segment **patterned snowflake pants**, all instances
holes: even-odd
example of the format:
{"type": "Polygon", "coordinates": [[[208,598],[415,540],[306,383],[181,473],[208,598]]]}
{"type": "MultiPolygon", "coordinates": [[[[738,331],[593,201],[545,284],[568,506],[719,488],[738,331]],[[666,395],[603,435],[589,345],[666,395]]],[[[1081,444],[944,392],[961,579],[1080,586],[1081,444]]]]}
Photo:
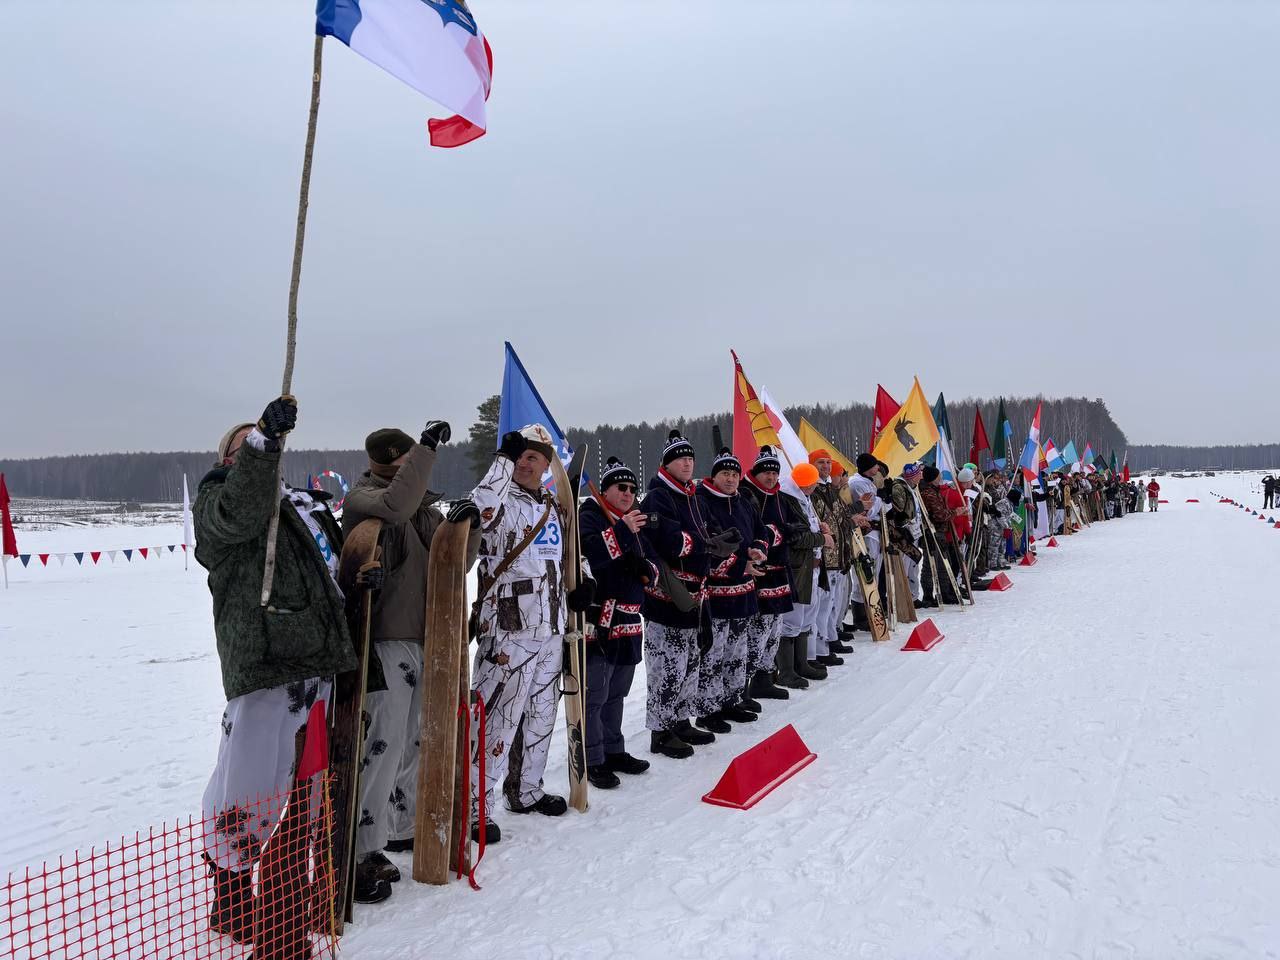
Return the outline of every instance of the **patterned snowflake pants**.
{"type": "MultiPolygon", "coordinates": [[[[299,730],[305,727],[311,707],[318,701],[328,701],[332,685],[329,679],[314,678],[250,692],[228,702],[221,721],[222,731],[215,768],[204,793],[202,806],[205,821],[214,825],[203,839],[207,854],[220,868],[238,870],[251,869],[284,811],[285,804],[293,783],[296,755],[295,738],[299,730]]],[[[312,813],[319,811],[318,797],[313,797],[312,813]]]]}
{"type": "Polygon", "coordinates": [[[359,857],[382,850],[390,839],[406,839],[413,836],[419,751],[418,734],[421,712],[421,687],[419,683],[423,666],[423,647],[421,643],[382,640],[374,643],[374,650],[382,663],[387,689],[366,695],[366,711],[369,716],[361,767],[356,852],[359,857]]]}
{"type": "Polygon", "coordinates": [[[748,662],[748,677],[758,671],[772,672],[775,668],[775,659],[781,639],[781,616],[761,614],[751,619],[749,627],[748,662]]]}
{"type": "Polygon", "coordinates": [[[695,702],[695,711],[698,716],[705,716],[735,704],[742,698],[746,682],[751,618],[718,619],[711,618],[712,646],[705,651],[698,666],[697,692],[695,702]]]}
{"type": "Polygon", "coordinates": [[[635,671],[635,665],[614,663],[599,651],[599,643],[587,643],[587,685],[585,725],[586,731],[586,758],[588,766],[596,766],[604,763],[606,755],[625,752],[625,739],[622,732],[622,721],[625,698],[630,691],[635,671]]]}
{"type": "MultiPolygon", "coordinates": [[[[523,749],[521,757],[519,801],[523,807],[535,803],[544,795],[542,783],[550,741],[554,729],[560,694],[559,681],[563,656],[563,637],[557,634],[539,634],[529,631],[501,631],[495,636],[480,637],[471,688],[483,698],[486,715],[486,734],[483,746],[486,762],[485,779],[486,813],[493,810],[496,794],[507,775],[510,747],[523,720],[523,749]]],[[[473,816],[478,808],[479,794],[478,753],[473,753],[473,816]]]]}
{"type": "Polygon", "coordinates": [[[694,715],[699,673],[698,629],[668,627],[651,621],[646,623],[644,635],[644,656],[647,680],[646,728],[652,731],[666,731],[694,715]]]}
{"type": "Polygon", "coordinates": [[[992,522],[988,527],[988,563],[991,569],[998,568],[1004,561],[1005,555],[1004,542],[1004,528],[1001,524],[992,522]]]}

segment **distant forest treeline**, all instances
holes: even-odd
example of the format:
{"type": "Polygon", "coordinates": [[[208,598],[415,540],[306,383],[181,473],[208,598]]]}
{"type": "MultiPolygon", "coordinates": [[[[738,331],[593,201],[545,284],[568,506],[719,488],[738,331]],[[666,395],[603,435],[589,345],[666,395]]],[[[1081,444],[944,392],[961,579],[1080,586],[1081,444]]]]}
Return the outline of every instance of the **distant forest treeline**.
{"type": "MultiPolygon", "coordinates": [[[[212,465],[212,452],[179,452],[171,453],[127,453],[52,457],[22,460],[0,460],[10,493],[15,496],[173,503],[181,499],[183,474],[187,474],[193,499],[200,479],[212,465]]],[[[1052,438],[1061,449],[1072,438],[1083,453],[1084,441],[1092,442],[1096,454],[1108,458],[1113,449],[1120,460],[1127,447],[1132,471],[1156,469],[1269,469],[1280,465],[1280,444],[1226,447],[1130,446],[1101,398],[1004,398],[1018,456],[1037,403],[1043,403],[1042,438],[1052,438]]],[[[594,470],[607,456],[618,456],[650,476],[660,462],[660,452],[670,429],[678,429],[692,441],[700,459],[713,455],[713,427],[719,425],[726,441],[731,444],[731,416],[723,413],[670,421],[567,430],[572,444],[590,443],[588,468],[594,470]]],[[[873,413],[869,404],[787,407],[786,414],[794,425],[802,415],[851,458],[866,448],[873,413]]],[[[285,458],[286,480],[300,487],[309,475],[332,469],[352,482],[367,468],[364,450],[288,450],[285,458]]],[[[431,485],[449,497],[465,493],[480,479],[467,441],[442,448],[431,485]]],[[[962,463],[970,448],[975,406],[980,407],[985,425],[994,442],[998,401],[966,398],[947,402],[956,455],[962,463]]],[[[324,481],[327,488],[337,492],[336,483],[324,481]]],[[[458,424],[455,437],[465,433],[458,424]]]]}

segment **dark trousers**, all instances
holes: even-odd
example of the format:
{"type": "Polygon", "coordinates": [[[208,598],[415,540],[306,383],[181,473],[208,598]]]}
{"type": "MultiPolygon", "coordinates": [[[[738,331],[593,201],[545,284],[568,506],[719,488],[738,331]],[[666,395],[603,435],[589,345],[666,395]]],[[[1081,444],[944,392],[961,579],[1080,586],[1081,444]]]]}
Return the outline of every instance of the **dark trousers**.
{"type": "Polygon", "coordinates": [[[625,751],[625,741],[621,729],[625,696],[630,692],[635,669],[635,665],[611,663],[598,649],[596,644],[587,644],[586,749],[588,766],[596,766],[603,763],[607,754],[621,753],[625,751]]]}

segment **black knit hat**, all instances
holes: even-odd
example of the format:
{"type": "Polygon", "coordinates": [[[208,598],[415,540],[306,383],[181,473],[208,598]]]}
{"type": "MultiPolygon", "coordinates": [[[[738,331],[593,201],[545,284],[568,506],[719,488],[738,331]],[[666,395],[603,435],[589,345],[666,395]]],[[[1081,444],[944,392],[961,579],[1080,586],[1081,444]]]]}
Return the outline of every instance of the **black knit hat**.
{"type": "Polygon", "coordinates": [[[856,459],[856,466],[858,473],[863,474],[872,469],[877,465],[878,461],[874,454],[865,452],[858,455],[856,459]]]}
{"type": "Polygon", "coordinates": [[[388,465],[411,449],[415,442],[410,436],[397,428],[382,428],[369,434],[365,442],[365,448],[371,462],[382,465],[388,465]]]}
{"type": "Polygon", "coordinates": [[[781,461],[771,446],[766,445],[761,448],[751,470],[753,476],[770,471],[781,473],[781,461]]]}
{"type": "Polygon", "coordinates": [[[722,471],[732,471],[739,474],[743,473],[740,461],[735,457],[730,449],[726,447],[722,447],[718,452],[712,466],[711,475],[713,477],[718,473],[722,471]]]}
{"type": "Polygon", "coordinates": [[[616,457],[610,457],[607,462],[601,478],[600,491],[606,490],[612,485],[620,483],[629,483],[634,486],[638,486],[637,478],[632,470],[616,457]]]}
{"type": "Polygon", "coordinates": [[[927,484],[931,483],[937,479],[940,475],[940,471],[936,467],[929,465],[925,465],[923,471],[923,482],[927,484]]]}
{"type": "Polygon", "coordinates": [[[695,457],[694,447],[689,440],[682,436],[679,430],[672,430],[669,434],[668,440],[663,450],[662,463],[664,467],[674,460],[683,457],[695,457]]]}

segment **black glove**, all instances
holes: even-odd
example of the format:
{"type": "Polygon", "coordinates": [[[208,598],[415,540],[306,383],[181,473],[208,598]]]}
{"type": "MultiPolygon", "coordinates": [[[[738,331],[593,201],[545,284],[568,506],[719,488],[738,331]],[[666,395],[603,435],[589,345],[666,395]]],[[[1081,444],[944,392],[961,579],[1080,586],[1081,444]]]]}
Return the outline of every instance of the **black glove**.
{"type": "Polygon", "coordinates": [[[886,483],[878,489],[877,492],[878,497],[887,504],[892,505],[892,483],[886,483]]]}
{"type": "Polygon", "coordinates": [[[712,556],[719,559],[724,559],[734,554],[741,542],[741,535],[735,527],[712,536],[707,542],[706,550],[712,556]]]}
{"type": "Polygon", "coordinates": [[[592,578],[583,577],[577,586],[568,592],[566,598],[569,609],[575,612],[584,612],[591,606],[595,597],[596,583],[592,578]]]}
{"type": "Polygon", "coordinates": [[[498,450],[499,454],[509,459],[513,462],[517,461],[527,448],[527,440],[517,431],[511,431],[503,436],[498,450]]]}
{"type": "Polygon", "coordinates": [[[480,525],[481,519],[479,509],[471,498],[467,497],[454,502],[451,506],[446,516],[447,521],[454,523],[469,521],[472,529],[477,529],[480,525]]]}
{"type": "Polygon", "coordinates": [[[372,591],[380,590],[384,586],[385,572],[381,565],[375,564],[360,568],[356,578],[356,585],[358,589],[372,591]]]}
{"type": "Polygon", "coordinates": [[[293,396],[286,394],[270,402],[264,410],[257,424],[258,429],[268,441],[277,443],[296,426],[297,414],[297,402],[293,396]]]}
{"type": "Polygon", "coordinates": [[[629,576],[636,580],[646,583],[652,579],[653,572],[649,563],[643,556],[633,553],[625,553],[622,559],[623,568],[629,576]]]}
{"type": "Polygon", "coordinates": [[[430,420],[425,426],[420,438],[420,443],[429,449],[435,450],[439,443],[448,443],[451,437],[451,428],[447,421],[439,420],[430,420]]]}

